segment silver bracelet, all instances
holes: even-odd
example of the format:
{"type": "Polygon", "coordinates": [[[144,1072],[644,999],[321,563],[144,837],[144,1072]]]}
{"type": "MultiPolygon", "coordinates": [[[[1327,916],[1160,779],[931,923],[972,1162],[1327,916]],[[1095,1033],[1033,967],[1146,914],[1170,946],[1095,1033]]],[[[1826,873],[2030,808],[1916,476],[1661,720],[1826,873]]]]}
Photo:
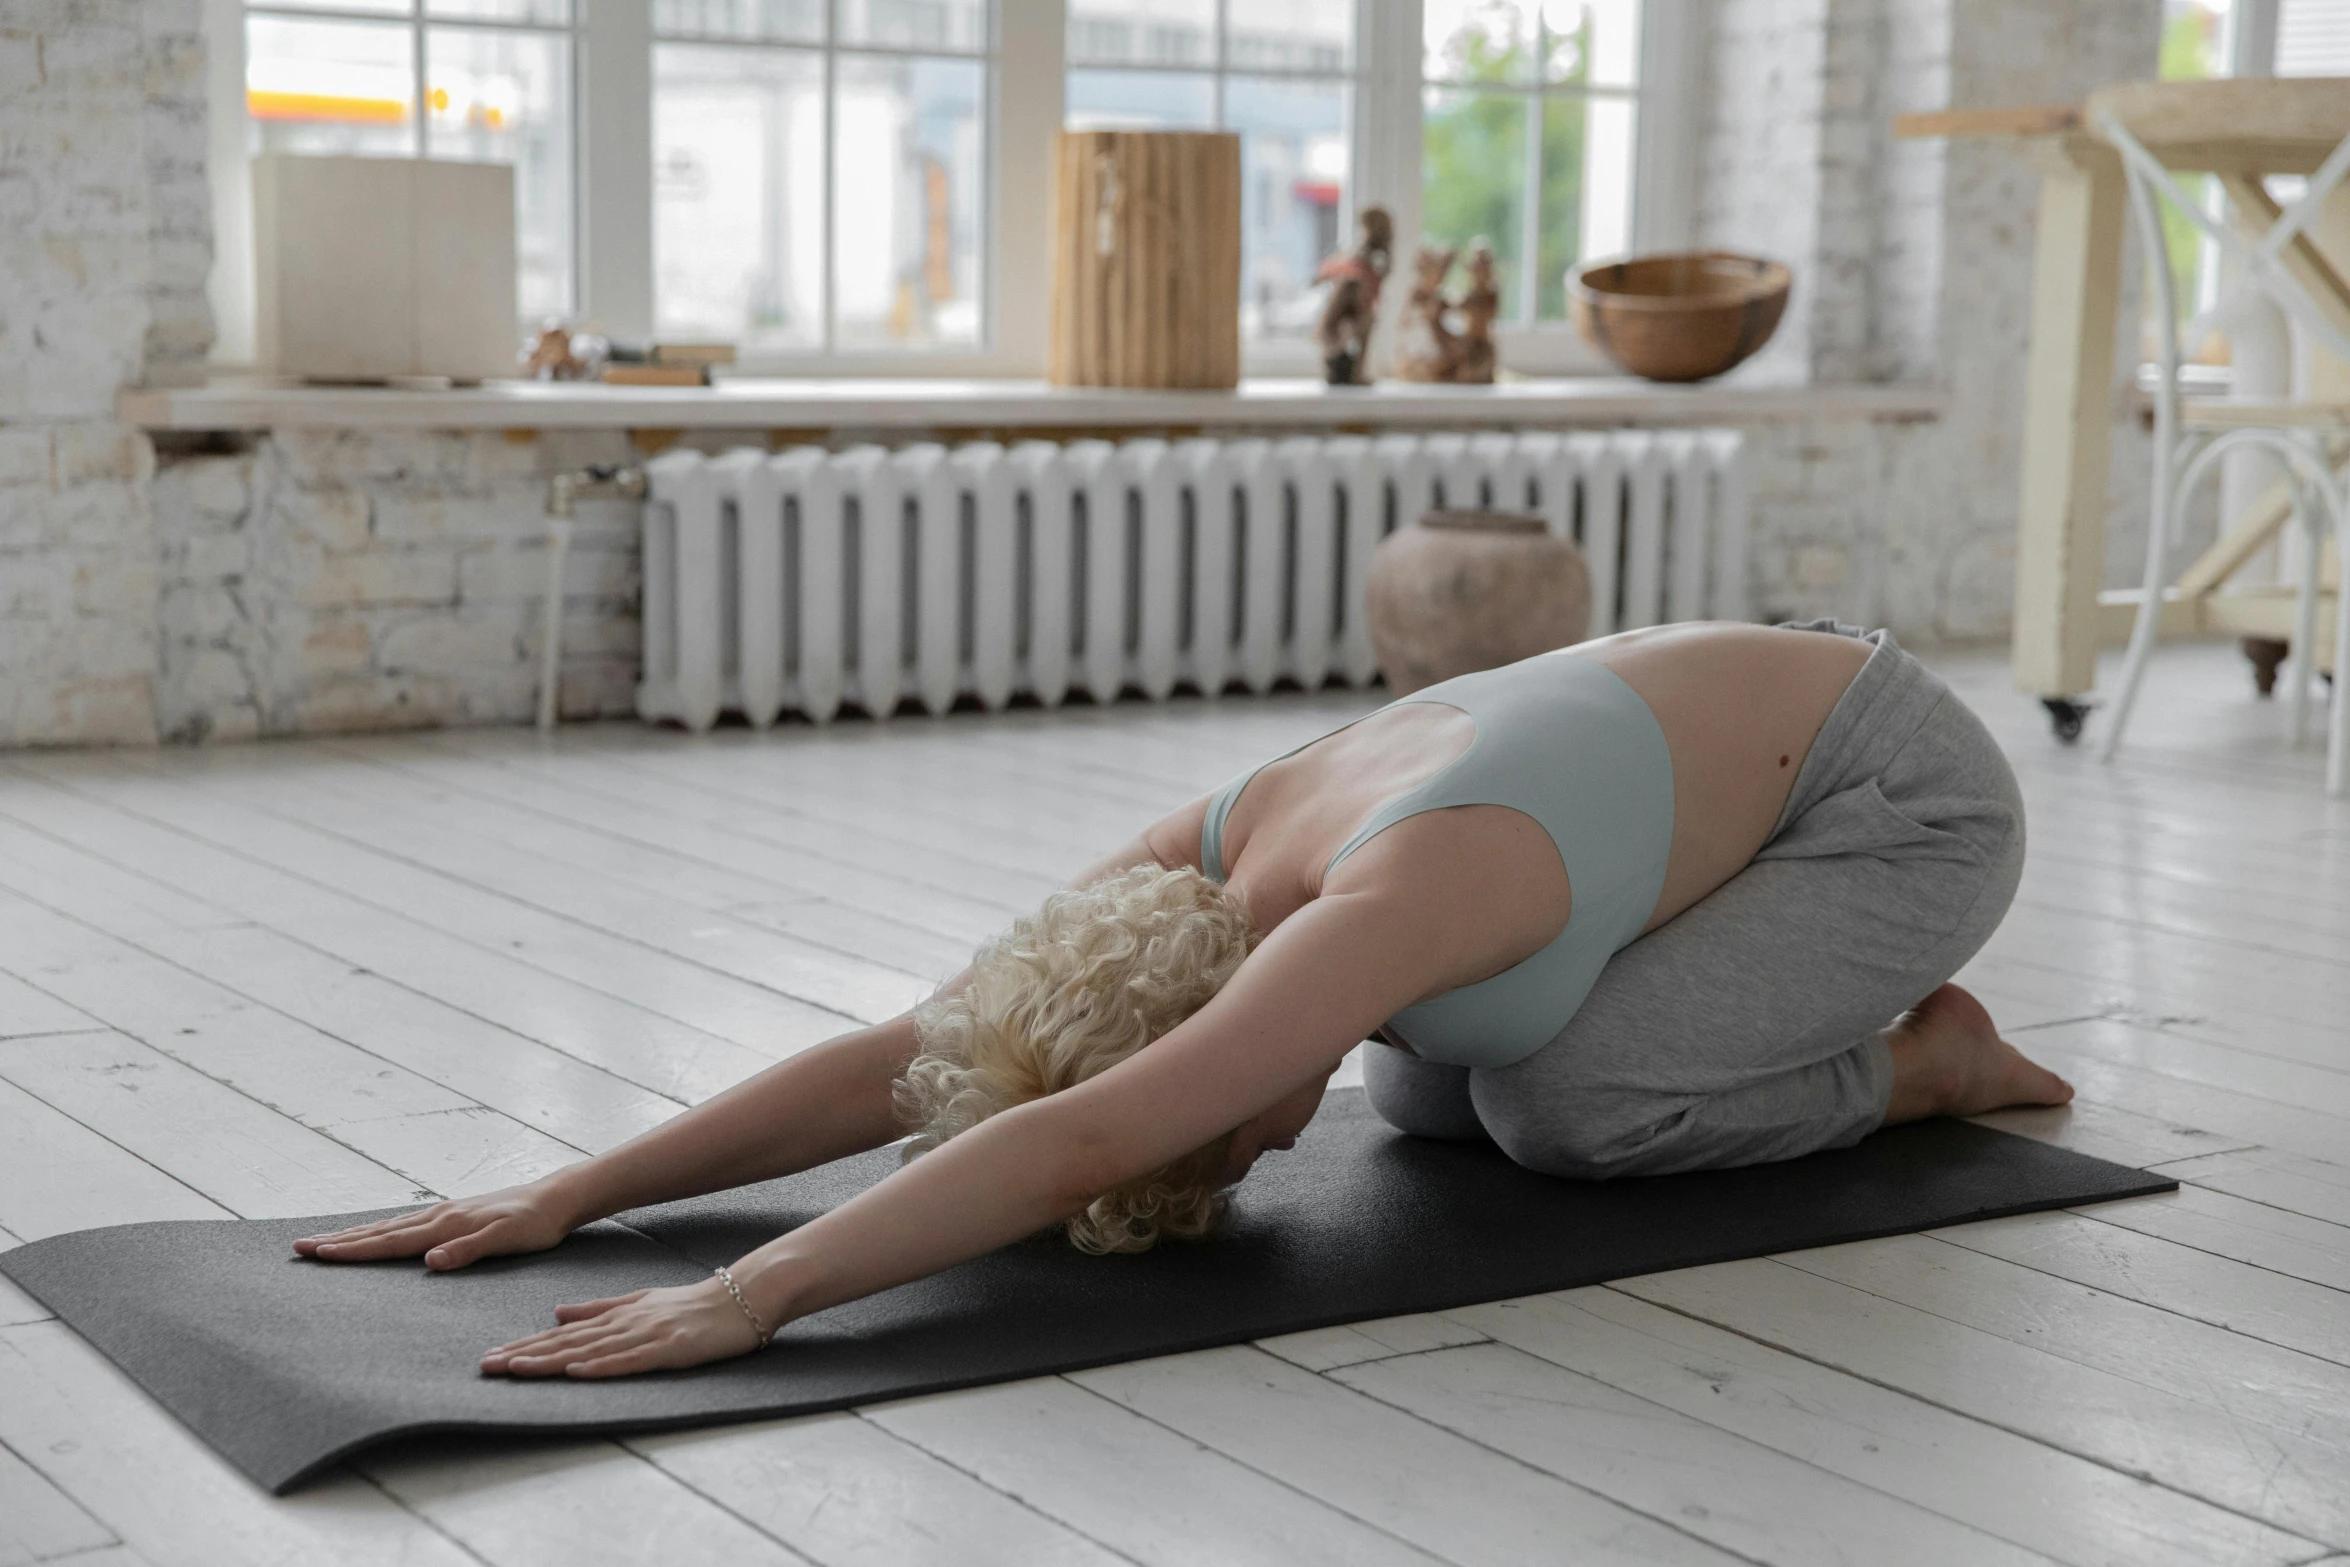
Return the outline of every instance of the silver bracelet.
{"type": "Polygon", "coordinates": [[[771,1335],[756,1312],[751,1308],[727,1266],[720,1266],[715,1269],[715,1274],[723,1283],[736,1304],[757,1334],[759,1345],[763,1348],[770,1340],[771,1335]]]}

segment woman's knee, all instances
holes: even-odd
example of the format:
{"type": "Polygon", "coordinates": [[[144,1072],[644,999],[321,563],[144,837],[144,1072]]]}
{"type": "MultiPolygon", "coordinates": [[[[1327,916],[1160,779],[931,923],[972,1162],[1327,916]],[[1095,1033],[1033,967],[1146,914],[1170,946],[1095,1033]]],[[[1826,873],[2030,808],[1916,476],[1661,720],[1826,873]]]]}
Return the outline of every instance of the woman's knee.
{"type": "Polygon", "coordinates": [[[1369,1104],[1388,1124],[1410,1135],[1454,1141],[1479,1140],[1485,1135],[1469,1095],[1469,1068],[1420,1061],[1405,1052],[1373,1040],[1363,1047],[1364,1085],[1369,1104]]]}
{"type": "Polygon", "coordinates": [[[1597,1095],[1523,1092],[1503,1071],[1475,1073],[1469,1095],[1480,1123],[1499,1148],[1519,1166],[1553,1176],[1596,1180],[1631,1174],[1654,1173],[1649,1155],[1689,1111],[1652,1100],[1642,1106],[1609,1106],[1597,1095]]]}

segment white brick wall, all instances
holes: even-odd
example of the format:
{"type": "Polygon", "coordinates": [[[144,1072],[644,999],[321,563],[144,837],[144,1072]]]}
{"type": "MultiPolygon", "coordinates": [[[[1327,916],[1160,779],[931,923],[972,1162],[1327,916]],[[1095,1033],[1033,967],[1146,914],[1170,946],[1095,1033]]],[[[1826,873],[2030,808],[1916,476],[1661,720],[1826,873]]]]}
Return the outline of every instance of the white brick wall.
{"type": "Polygon", "coordinates": [[[12,0],[0,13],[0,453],[0,727],[0,744],[147,740],[154,734],[156,560],[148,501],[153,456],[143,437],[111,420],[116,390],[141,376],[149,355],[200,358],[211,338],[199,291],[209,252],[201,160],[201,54],[195,43],[199,0],[12,0]],[[192,113],[200,130],[189,140],[179,131],[192,113]],[[191,276],[199,290],[192,310],[183,296],[191,276]]]}
{"type": "MultiPolygon", "coordinates": [[[[1755,601],[1890,625],[1911,641],[1997,637],[2009,629],[2020,462],[2022,389],[2038,179],[2015,145],[1892,139],[1891,117],[1913,109],[2074,101],[2099,84],[2153,75],[2159,17],[2153,5],[2045,5],[2033,0],[1721,0],[1707,66],[1713,102],[1702,138],[1700,242],[1772,256],[1795,268],[1796,287],[1777,338],[1739,378],[1759,382],[1936,380],[1951,393],[1948,415],[1928,425],[1780,426],[1760,432],[1755,601]]],[[[2113,425],[2109,583],[2135,580],[2134,545],[2142,537],[2148,444],[2126,412],[2113,425]]],[[[2137,357],[2136,333],[2124,328],[2115,371],[2117,388],[2137,357]]],[[[2122,320],[2135,322],[2134,286],[2122,320]]]]}
{"type": "MultiPolygon", "coordinates": [[[[626,441],[614,434],[514,440],[502,435],[280,431],[239,452],[168,457],[155,476],[154,513],[163,562],[157,714],[163,737],[187,741],[421,725],[523,722],[534,709],[546,563],[543,506],[548,473],[586,463],[627,461],[626,441]]],[[[583,503],[565,578],[564,711],[574,717],[632,711],[637,593],[634,517],[627,507],[583,503]]]]}

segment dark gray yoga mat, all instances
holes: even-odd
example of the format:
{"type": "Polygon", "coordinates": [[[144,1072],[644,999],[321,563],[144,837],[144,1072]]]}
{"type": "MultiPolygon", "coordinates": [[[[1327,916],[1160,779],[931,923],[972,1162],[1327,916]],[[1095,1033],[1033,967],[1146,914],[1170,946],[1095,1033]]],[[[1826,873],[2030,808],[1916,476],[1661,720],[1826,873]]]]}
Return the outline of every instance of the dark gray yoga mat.
{"type": "Polygon", "coordinates": [[[1044,1237],[790,1325],[767,1352],[692,1370],[596,1383],[483,1378],[474,1370],[480,1351],[550,1323],[555,1305],[692,1280],[851,1196],[895,1166],[894,1149],[755,1188],[630,1213],[584,1230],[553,1251],[433,1276],[415,1262],[333,1266],[292,1258],[293,1238],[365,1217],[147,1223],[60,1235],[0,1255],[0,1270],[60,1315],[212,1447],[260,1484],[282,1494],[346,1455],[397,1437],[434,1433],[614,1433],[794,1414],[1225,1344],[1290,1331],[1581,1286],[1644,1273],[2173,1189],[2176,1182],[1959,1121],[1929,1121],[1878,1133],[1853,1148],[1742,1170],[1594,1184],[1527,1173],[1491,1148],[1406,1139],[1379,1122],[1356,1089],[1333,1092],[1293,1153],[1267,1157],[1242,1189],[1230,1236],[1133,1257],[1091,1258],[1044,1237]]]}

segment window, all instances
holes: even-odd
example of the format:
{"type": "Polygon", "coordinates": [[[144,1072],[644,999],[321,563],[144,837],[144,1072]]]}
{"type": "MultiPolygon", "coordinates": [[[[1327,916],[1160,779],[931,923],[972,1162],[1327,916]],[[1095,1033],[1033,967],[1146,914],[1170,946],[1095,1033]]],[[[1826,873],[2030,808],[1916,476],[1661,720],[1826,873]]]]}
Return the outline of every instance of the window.
{"type": "Polygon", "coordinates": [[[1490,243],[1496,255],[1503,319],[1527,324],[1566,316],[1566,275],[1580,261],[1630,249],[1638,84],[1640,6],[1637,0],[1424,0],[1422,225],[1430,244],[1490,243]]]}
{"type": "Polygon", "coordinates": [[[511,163],[516,178],[519,309],[525,321],[569,314],[576,306],[577,253],[573,161],[574,0],[422,0],[375,0],[276,0],[248,6],[245,23],[245,101],[249,151],[399,155],[511,163]]]}
{"type": "Polygon", "coordinates": [[[652,106],[653,215],[655,328],[664,334],[739,342],[747,352],[979,345],[992,31],[984,0],[656,0],[652,106]]]}
{"type": "MultiPolygon", "coordinates": [[[[1598,367],[1563,323],[1566,270],[1581,258],[1684,238],[1692,66],[1697,0],[246,0],[240,26],[213,40],[216,126],[243,127],[245,149],[500,160],[516,167],[522,319],[576,319],[618,335],[733,341],[747,371],[1037,375],[1047,334],[1049,133],[1060,125],[1226,128],[1243,149],[1243,324],[1253,373],[1306,373],[1320,260],[1351,242],[1355,208],[1379,200],[1396,214],[1399,244],[1491,242],[1504,288],[1504,361],[1541,374],[1598,367]]],[[[250,258],[237,240],[250,220],[231,149],[214,143],[223,354],[250,340],[250,258]]]]}
{"type": "Polygon", "coordinates": [[[1313,273],[1351,227],[1340,222],[1349,187],[1349,132],[1356,94],[1354,0],[1193,0],[1068,0],[1066,122],[1073,128],[1223,128],[1241,134],[1243,164],[1243,329],[1249,338],[1306,336],[1317,318],[1313,273]]]}

